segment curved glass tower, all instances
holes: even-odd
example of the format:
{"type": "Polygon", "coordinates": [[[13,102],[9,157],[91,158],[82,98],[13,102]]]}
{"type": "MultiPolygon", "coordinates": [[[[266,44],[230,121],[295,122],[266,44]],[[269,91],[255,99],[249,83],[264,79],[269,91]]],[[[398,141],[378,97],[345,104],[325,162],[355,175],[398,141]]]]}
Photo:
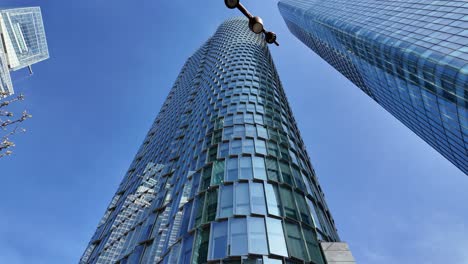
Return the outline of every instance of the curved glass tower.
{"type": "Polygon", "coordinates": [[[82,257],[80,263],[178,263],[182,264],[217,263],[326,263],[318,241],[339,241],[334,224],[298,130],[267,46],[262,37],[251,33],[246,18],[232,18],[223,23],[212,37],[187,61],[153,124],[82,257]]]}
{"type": "Polygon", "coordinates": [[[330,0],[326,1],[312,0],[280,0],[279,9],[290,30],[294,35],[394,116],[466,174],[468,175],[468,4],[466,0],[441,1],[423,0],[330,0]]]}

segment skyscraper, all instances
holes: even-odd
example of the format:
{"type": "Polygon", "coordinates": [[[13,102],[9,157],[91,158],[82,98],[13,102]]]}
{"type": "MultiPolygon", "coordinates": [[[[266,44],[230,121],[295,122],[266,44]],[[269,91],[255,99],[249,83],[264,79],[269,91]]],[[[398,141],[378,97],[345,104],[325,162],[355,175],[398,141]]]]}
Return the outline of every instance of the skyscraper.
{"type": "Polygon", "coordinates": [[[28,8],[0,9],[0,92],[6,92],[10,94],[14,93],[13,87],[10,75],[10,71],[18,70],[32,65],[33,64],[49,58],[48,50],[40,7],[26,7],[28,8]]]}
{"type": "Polygon", "coordinates": [[[233,18],[222,23],[214,35],[192,56],[188,59],[109,206],[79,263],[204,263],[208,262],[241,263],[324,263],[329,251],[338,249],[351,258],[346,246],[319,242],[334,242],[339,240],[333,221],[293,117],[266,43],[261,36],[251,33],[245,18],[233,18]]]}
{"type": "Polygon", "coordinates": [[[383,0],[379,1],[363,0],[331,0],[327,1],[307,0],[280,0],[279,9],[291,32],[304,43],[414,132],[466,174],[468,173],[468,3],[462,0],[446,1],[418,0],[383,0]]]}

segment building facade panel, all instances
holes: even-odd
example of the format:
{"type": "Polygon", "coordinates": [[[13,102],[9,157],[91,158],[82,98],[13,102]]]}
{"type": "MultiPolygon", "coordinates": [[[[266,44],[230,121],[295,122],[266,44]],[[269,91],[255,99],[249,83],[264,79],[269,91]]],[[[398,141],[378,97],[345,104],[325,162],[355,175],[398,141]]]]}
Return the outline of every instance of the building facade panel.
{"type": "Polygon", "coordinates": [[[465,173],[468,174],[468,13],[468,4],[464,1],[398,0],[371,1],[367,0],[348,1],[342,0],[319,1],[315,0],[280,0],[279,8],[291,32],[309,47],[383,107],[465,173]]]}
{"type": "Polygon", "coordinates": [[[223,23],[216,32],[185,64],[171,91],[82,257],[80,263],[223,263],[326,263],[318,241],[339,241],[335,226],[301,138],[267,46],[262,37],[249,31],[247,19],[233,18],[223,23]]]}

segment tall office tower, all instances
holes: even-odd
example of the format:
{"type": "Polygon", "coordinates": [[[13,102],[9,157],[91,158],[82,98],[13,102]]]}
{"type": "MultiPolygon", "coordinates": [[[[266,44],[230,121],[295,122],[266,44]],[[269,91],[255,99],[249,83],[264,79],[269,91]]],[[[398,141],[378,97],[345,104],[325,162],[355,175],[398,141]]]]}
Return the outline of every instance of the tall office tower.
{"type": "Polygon", "coordinates": [[[310,0],[280,0],[279,9],[291,32],[298,38],[362,90],[466,174],[468,174],[468,12],[468,3],[464,0],[443,1],[421,0],[383,0],[379,1],[367,0],[330,0],[326,1],[310,0]]]}
{"type": "MultiPolygon", "coordinates": [[[[318,240],[332,242],[339,240],[333,221],[293,117],[266,43],[261,36],[249,32],[247,19],[233,18],[223,23],[212,37],[187,61],[153,124],[82,257],[80,263],[167,263],[194,264],[210,262],[237,263],[325,263],[318,240]]],[[[323,252],[334,246],[325,243],[323,252]]]]}
{"type": "Polygon", "coordinates": [[[5,92],[10,94],[14,93],[13,87],[10,75],[10,71],[18,70],[49,58],[47,43],[40,8],[38,7],[26,7],[28,8],[0,9],[0,92],[5,92]]]}

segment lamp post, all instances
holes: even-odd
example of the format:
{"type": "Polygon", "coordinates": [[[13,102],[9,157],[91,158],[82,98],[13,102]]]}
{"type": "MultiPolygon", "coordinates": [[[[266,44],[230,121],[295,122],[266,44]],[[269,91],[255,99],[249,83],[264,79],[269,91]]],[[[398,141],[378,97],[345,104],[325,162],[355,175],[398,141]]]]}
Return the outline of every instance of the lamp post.
{"type": "Polygon", "coordinates": [[[225,4],[228,8],[233,9],[237,8],[238,9],[249,19],[249,27],[251,31],[257,34],[263,33],[265,38],[265,41],[270,44],[274,44],[278,46],[279,46],[279,44],[276,40],[277,37],[275,33],[270,31],[266,31],[264,28],[263,21],[260,17],[254,16],[240,3],[240,0],[225,0],[225,4]]]}

